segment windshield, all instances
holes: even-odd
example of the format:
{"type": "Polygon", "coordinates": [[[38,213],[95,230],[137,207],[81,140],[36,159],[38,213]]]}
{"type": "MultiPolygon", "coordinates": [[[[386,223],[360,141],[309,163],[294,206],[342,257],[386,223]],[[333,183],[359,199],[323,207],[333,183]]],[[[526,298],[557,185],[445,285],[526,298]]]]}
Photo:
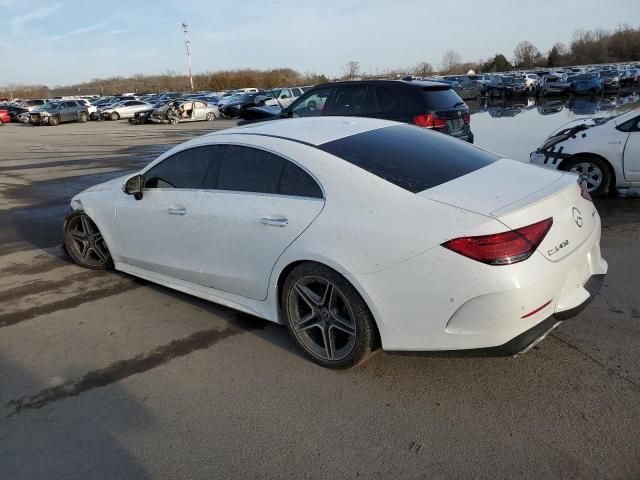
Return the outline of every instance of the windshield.
{"type": "Polygon", "coordinates": [[[601,72],[601,76],[607,78],[612,78],[618,76],[618,72],[616,71],[610,70],[612,71],[603,71],[601,72]]]}
{"type": "Polygon", "coordinates": [[[37,108],[41,109],[53,109],[58,108],[59,104],[59,102],[48,102],[46,103],[40,107],[37,108]]]}

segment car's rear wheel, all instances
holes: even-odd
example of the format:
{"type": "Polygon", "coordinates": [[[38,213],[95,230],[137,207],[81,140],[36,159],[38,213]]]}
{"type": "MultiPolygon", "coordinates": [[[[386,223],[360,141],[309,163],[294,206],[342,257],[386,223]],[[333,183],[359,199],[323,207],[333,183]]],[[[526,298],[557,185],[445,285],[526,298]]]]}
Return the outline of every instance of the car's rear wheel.
{"type": "Polygon", "coordinates": [[[69,213],[65,220],[63,229],[64,233],[64,245],[67,252],[78,265],[86,268],[98,270],[104,270],[113,268],[113,261],[105,241],[101,233],[95,224],[85,212],[76,210],[69,213]]]}
{"type": "Polygon", "coordinates": [[[591,196],[596,197],[604,195],[607,193],[611,185],[612,177],[610,166],[601,158],[593,156],[579,156],[573,158],[563,165],[563,169],[577,174],[586,182],[588,190],[591,196]]]}
{"type": "Polygon", "coordinates": [[[342,275],[323,265],[311,262],[307,262],[296,267],[287,277],[283,291],[283,310],[287,325],[294,341],[314,362],[328,368],[345,369],[364,363],[374,350],[377,337],[373,318],[365,302],[355,289],[342,275]]]}
{"type": "Polygon", "coordinates": [[[214,121],[215,119],[216,118],[214,113],[212,112],[208,112],[206,116],[206,120],[209,121],[214,121]]]}
{"type": "Polygon", "coordinates": [[[79,117],[79,121],[80,123],[84,123],[87,122],[88,118],[86,113],[82,112],[84,113],[80,113],[79,117]]]}
{"type": "Polygon", "coordinates": [[[112,112],[110,115],[111,120],[119,120],[120,116],[117,112],[112,112]]]}
{"type": "Polygon", "coordinates": [[[55,126],[59,124],[59,118],[56,116],[51,116],[50,118],[49,116],[48,122],[50,126],[55,126]]]}

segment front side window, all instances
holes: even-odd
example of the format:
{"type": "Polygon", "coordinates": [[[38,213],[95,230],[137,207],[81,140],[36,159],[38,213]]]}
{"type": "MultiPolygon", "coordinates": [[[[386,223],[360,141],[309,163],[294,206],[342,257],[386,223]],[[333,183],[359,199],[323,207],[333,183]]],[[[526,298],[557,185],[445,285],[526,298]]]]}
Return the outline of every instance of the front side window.
{"type": "Polygon", "coordinates": [[[175,188],[198,189],[203,188],[204,180],[208,170],[216,154],[215,146],[202,146],[181,151],[164,160],[145,173],[145,188],[175,188]]]}
{"type": "Polygon", "coordinates": [[[332,91],[333,90],[329,88],[317,90],[302,97],[294,104],[291,110],[292,115],[301,117],[316,116],[322,115],[327,101],[332,91]]]}

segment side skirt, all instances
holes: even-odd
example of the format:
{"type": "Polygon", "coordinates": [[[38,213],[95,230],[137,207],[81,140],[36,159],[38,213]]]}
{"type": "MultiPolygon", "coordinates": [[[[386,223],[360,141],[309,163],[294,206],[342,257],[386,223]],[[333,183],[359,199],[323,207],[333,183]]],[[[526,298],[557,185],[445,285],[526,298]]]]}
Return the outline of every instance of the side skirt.
{"type": "Polygon", "coordinates": [[[121,262],[114,262],[115,269],[123,272],[181,292],[252,315],[271,321],[275,323],[281,323],[269,314],[269,306],[266,301],[258,301],[220,291],[215,289],[196,284],[121,262]]]}

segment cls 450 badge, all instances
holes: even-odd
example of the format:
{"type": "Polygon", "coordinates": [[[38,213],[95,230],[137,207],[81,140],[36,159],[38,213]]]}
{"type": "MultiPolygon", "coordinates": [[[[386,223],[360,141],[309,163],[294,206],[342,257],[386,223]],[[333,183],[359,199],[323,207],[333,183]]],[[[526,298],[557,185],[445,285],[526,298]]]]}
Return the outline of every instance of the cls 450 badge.
{"type": "Polygon", "coordinates": [[[569,242],[568,238],[553,248],[549,250],[548,250],[547,254],[550,256],[556,253],[567,246],[568,246],[569,242]]]}

